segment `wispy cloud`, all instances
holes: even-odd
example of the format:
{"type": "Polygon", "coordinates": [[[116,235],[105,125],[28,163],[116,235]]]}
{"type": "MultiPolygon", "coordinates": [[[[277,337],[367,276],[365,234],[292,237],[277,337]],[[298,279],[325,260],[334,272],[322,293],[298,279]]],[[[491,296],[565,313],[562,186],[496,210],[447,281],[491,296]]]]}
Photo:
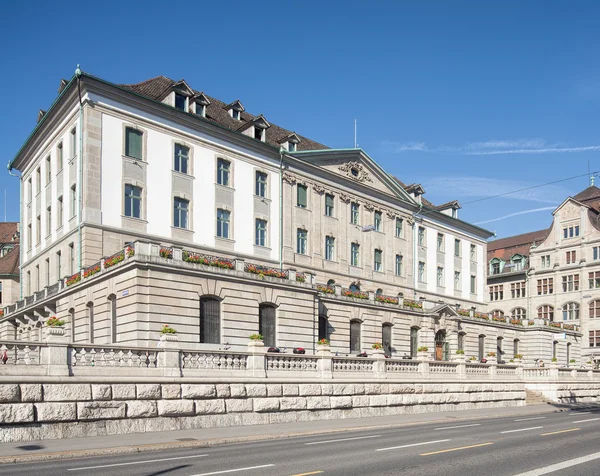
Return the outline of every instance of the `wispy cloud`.
{"type": "Polygon", "coordinates": [[[475,199],[493,197],[518,190],[522,191],[511,193],[501,198],[530,201],[540,203],[555,204],[560,201],[570,193],[562,185],[554,184],[528,190],[522,190],[537,185],[534,183],[520,180],[465,176],[439,176],[426,181],[423,185],[426,190],[443,190],[444,196],[456,198],[462,201],[468,201],[475,199]]]}
{"type": "Polygon", "coordinates": [[[468,142],[460,146],[448,145],[439,145],[433,146],[429,145],[424,142],[404,142],[384,141],[380,144],[384,150],[391,153],[416,152],[443,153],[448,153],[468,155],[492,155],[515,154],[537,154],[560,153],[577,153],[589,151],[596,151],[600,150],[600,145],[580,146],[570,146],[560,143],[547,143],[544,139],[535,138],[531,139],[521,139],[493,140],[474,142],[468,142]]]}
{"type": "Polygon", "coordinates": [[[521,215],[539,212],[551,210],[555,210],[556,206],[549,207],[545,207],[532,209],[513,213],[500,217],[475,223],[477,225],[481,225],[495,222],[507,219],[513,217],[521,215]]]}

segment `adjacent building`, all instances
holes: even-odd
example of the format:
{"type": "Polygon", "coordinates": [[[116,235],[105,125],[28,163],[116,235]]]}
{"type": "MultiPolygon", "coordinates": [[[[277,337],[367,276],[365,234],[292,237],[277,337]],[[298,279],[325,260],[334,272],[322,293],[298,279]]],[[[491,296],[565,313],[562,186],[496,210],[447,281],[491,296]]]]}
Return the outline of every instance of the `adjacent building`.
{"type": "MultiPolygon", "coordinates": [[[[17,332],[25,339],[43,338],[43,322],[53,314],[65,320],[73,343],[146,345],[157,340],[164,323],[176,328],[182,348],[245,348],[249,334],[260,332],[268,346],[315,348],[316,340],[328,338],[334,351],[344,355],[368,351],[375,342],[382,342],[389,356],[416,355],[417,348],[425,346],[436,360],[448,360],[457,349],[478,360],[491,351],[510,356],[527,347],[531,328],[486,319],[486,241],[492,233],[458,219],[458,201],[436,206],[423,197],[425,190],[418,184],[408,185],[385,171],[362,149],[333,149],[246,111],[241,101],[223,102],[187,85],[162,76],[137,84],[117,85],[78,70],[70,81],[61,81],[58,97],[47,112],[41,111],[38,124],[8,167],[21,172],[23,245],[21,271],[24,293],[16,305],[7,307],[0,331],[7,337],[17,332]]],[[[577,339],[575,328],[565,340],[577,339]]]]}
{"type": "Polygon", "coordinates": [[[13,304],[20,299],[19,260],[20,253],[19,240],[19,223],[9,222],[0,222],[0,308],[13,304]]]}

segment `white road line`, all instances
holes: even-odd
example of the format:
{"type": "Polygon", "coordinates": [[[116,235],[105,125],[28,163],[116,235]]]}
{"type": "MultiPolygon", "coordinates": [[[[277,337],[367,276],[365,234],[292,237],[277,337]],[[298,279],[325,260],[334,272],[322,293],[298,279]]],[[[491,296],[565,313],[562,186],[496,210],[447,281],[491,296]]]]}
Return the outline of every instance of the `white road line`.
{"type": "Polygon", "coordinates": [[[481,424],[468,424],[470,425],[466,425],[447,427],[435,428],[434,430],[438,431],[441,430],[455,429],[462,428],[466,428],[470,427],[481,426],[481,424]]]}
{"type": "Polygon", "coordinates": [[[418,446],[433,444],[451,441],[450,439],[446,439],[442,440],[438,440],[419,443],[404,445],[400,446],[392,447],[377,449],[374,451],[385,451],[399,449],[418,446]]]}
{"type": "Polygon", "coordinates": [[[544,426],[540,426],[536,427],[526,428],[513,430],[503,431],[499,433],[502,434],[518,432],[526,431],[538,429],[542,429],[543,427],[544,426]]]}
{"type": "Polygon", "coordinates": [[[516,476],[539,476],[562,470],[567,468],[592,461],[600,458],[600,452],[573,459],[552,465],[551,465],[515,475],[516,476]]]}
{"type": "Polygon", "coordinates": [[[228,473],[257,469],[271,467],[276,466],[273,464],[269,464],[265,465],[257,466],[240,468],[218,471],[214,472],[204,473],[192,475],[193,476],[207,476],[228,473]]]}
{"type": "Polygon", "coordinates": [[[572,415],[578,415],[589,414],[592,412],[576,412],[572,413],[572,415]]]}
{"type": "Polygon", "coordinates": [[[516,422],[524,421],[535,420],[544,419],[547,417],[533,417],[529,418],[526,418],[513,420],[516,422]]]}
{"type": "Polygon", "coordinates": [[[208,455],[204,454],[202,455],[198,455],[179,457],[175,457],[160,459],[139,461],[133,462],[122,463],[103,465],[87,467],[75,468],[70,468],[66,470],[73,471],[93,469],[113,467],[130,465],[151,463],[158,462],[167,461],[196,458],[208,456],[208,455]]]}
{"type": "Polygon", "coordinates": [[[593,419],[582,420],[571,422],[574,423],[579,423],[595,421],[600,420],[600,418],[591,418],[593,419]]]}
{"type": "Polygon", "coordinates": [[[320,441],[305,443],[305,445],[315,445],[329,443],[341,442],[345,441],[358,440],[364,439],[381,437],[381,435],[371,435],[369,436],[357,437],[338,439],[332,440],[320,441]]]}

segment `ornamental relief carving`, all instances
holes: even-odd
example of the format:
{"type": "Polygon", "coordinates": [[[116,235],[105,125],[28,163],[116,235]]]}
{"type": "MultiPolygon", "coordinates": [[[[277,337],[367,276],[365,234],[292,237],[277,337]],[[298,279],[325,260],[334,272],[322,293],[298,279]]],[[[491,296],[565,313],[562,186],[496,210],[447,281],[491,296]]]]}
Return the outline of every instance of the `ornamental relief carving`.
{"type": "Polygon", "coordinates": [[[373,211],[375,209],[375,205],[369,202],[365,202],[364,206],[365,210],[369,211],[373,211]]]}
{"type": "Polygon", "coordinates": [[[296,177],[293,174],[286,172],[283,175],[283,181],[284,181],[292,185],[294,185],[297,181],[296,177]]]}
{"type": "Polygon", "coordinates": [[[351,201],[351,197],[343,193],[340,193],[339,197],[342,202],[345,203],[349,203],[351,201]]]}
{"type": "Polygon", "coordinates": [[[321,195],[325,192],[325,188],[322,186],[318,184],[314,183],[313,186],[313,190],[317,193],[321,195]]]}
{"type": "Polygon", "coordinates": [[[360,182],[372,182],[370,175],[366,171],[362,164],[353,160],[352,162],[348,162],[339,166],[339,170],[345,173],[347,177],[351,178],[360,182]]]}

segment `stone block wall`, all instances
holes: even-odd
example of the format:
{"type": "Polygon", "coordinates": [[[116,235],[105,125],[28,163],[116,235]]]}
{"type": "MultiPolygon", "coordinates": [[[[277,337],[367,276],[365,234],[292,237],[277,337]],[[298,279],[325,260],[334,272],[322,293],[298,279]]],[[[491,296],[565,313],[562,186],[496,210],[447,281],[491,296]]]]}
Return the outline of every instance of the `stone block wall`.
{"type": "Polygon", "coordinates": [[[235,383],[171,383],[167,382],[143,383],[90,382],[80,379],[74,383],[6,383],[0,385],[0,442],[20,441],[172,430],[364,417],[507,406],[525,405],[525,395],[523,383],[373,383],[261,383],[257,382],[235,383]]]}
{"type": "Polygon", "coordinates": [[[574,403],[600,403],[600,383],[594,382],[582,382],[560,383],[527,383],[525,388],[542,393],[545,398],[553,402],[565,404],[574,403]]]}

